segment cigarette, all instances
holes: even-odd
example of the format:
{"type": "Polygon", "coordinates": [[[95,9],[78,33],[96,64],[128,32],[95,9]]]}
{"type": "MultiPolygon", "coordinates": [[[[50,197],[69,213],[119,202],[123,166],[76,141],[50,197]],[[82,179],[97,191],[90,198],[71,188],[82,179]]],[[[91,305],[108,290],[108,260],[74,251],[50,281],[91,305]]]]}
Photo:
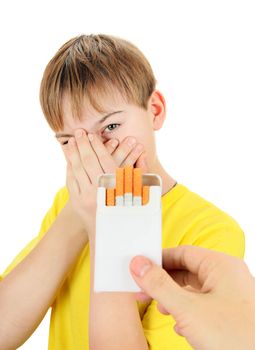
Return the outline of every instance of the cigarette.
{"type": "Polygon", "coordinates": [[[132,206],[133,202],[133,180],[133,168],[132,166],[128,166],[124,168],[124,200],[125,206],[132,206]]]}
{"type": "Polygon", "coordinates": [[[124,168],[117,168],[116,171],[116,206],[123,206],[124,204],[124,168]]]}
{"type": "Polygon", "coordinates": [[[145,185],[144,187],[143,185],[142,196],[142,205],[146,205],[149,201],[149,188],[150,186],[145,185]]]}
{"type": "Polygon", "coordinates": [[[113,188],[107,188],[106,191],[106,205],[109,206],[115,206],[115,189],[113,188]]]}
{"type": "Polygon", "coordinates": [[[146,205],[149,201],[149,190],[150,186],[146,185],[143,186],[142,179],[142,168],[133,168],[132,166],[128,166],[124,168],[116,168],[116,188],[106,188],[106,206],[137,206],[146,205]]]}
{"type": "Polygon", "coordinates": [[[133,201],[133,205],[138,205],[138,206],[142,205],[142,173],[141,168],[134,168],[133,175],[133,190],[134,188],[133,196],[134,194],[133,201]]]}

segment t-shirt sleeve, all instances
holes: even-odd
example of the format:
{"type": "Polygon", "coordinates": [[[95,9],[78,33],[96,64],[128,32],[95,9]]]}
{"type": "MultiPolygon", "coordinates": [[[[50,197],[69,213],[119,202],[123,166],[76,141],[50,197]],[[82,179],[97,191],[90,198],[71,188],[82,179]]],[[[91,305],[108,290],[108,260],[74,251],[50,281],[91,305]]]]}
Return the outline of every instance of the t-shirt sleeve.
{"type": "Polygon", "coordinates": [[[64,206],[67,200],[68,194],[67,190],[64,186],[64,188],[60,189],[55,196],[53,203],[50,209],[47,211],[41,224],[40,230],[37,236],[28,243],[26,247],[22,249],[22,250],[15,258],[11,263],[6,269],[0,277],[0,281],[16,266],[31,252],[44,235],[49,229],[61,210],[64,206]]]}
{"type": "MultiPolygon", "coordinates": [[[[181,245],[190,244],[203,247],[222,252],[241,258],[244,256],[244,249],[245,243],[244,234],[241,228],[235,222],[229,221],[220,223],[220,222],[210,225],[211,226],[204,225],[204,229],[197,231],[195,235],[189,234],[185,235],[186,237],[182,240],[181,245]]],[[[176,334],[173,328],[175,322],[171,315],[162,315],[157,308],[157,303],[154,299],[147,309],[143,317],[142,322],[144,331],[148,344],[150,350],[170,350],[172,349],[185,350],[193,349],[184,338],[176,334]]],[[[196,231],[196,227],[192,228],[196,231]]]]}

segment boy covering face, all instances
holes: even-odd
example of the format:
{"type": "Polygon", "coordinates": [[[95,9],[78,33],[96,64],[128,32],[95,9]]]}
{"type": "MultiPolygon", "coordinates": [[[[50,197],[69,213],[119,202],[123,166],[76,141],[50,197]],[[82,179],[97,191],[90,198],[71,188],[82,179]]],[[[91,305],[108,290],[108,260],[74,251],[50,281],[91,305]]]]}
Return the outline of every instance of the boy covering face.
{"type": "MultiPolygon", "coordinates": [[[[43,75],[40,92],[41,105],[48,124],[55,133],[67,160],[67,186],[58,191],[51,208],[44,218],[39,234],[18,256],[3,274],[3,278],[36,247],[40,246],[42,240],[57,227],[59,231],[59,248],[63,243],[60,238],[68,231],[68,245],[59,259],[45,270],[48,279],[40,290],[41,298],[36,301],[42,305],[40,310],[34,310],[35,315],[31,323],[36,327],[48,307],[52,306],[49,341],[49,349],[55,350],[102,349],[150,349],[154,350],[173,349],[190,349],[188,343],[173,331],[174,322],[172,317],[160,313],[154,300],[149,303],[137,302],[133,293],[93,293],[95,220],[97,177],[100,173],[114,172],[116,167],[131,165],[162,176],[162,248],[187,244],[201,246],[240,257],[244,255],[244,235],[238,224],[228,215],[175,180],[168,174],[159,160],[156,148],[154,132],[163,127],[166,114],[166,106],[163,94],[156,89],[156,80],[150,65],[142,53],[132,44],[122,39],[107,35],[81,35],[70,40],[62,46],[48,64],[43,75]],[[63,216],[70,207],[68,220],[63,216]],[[61,259],[68,262],[63,264],[61,259]]],[[[38,268],[39,276],[42,271],[38,268]]]]}

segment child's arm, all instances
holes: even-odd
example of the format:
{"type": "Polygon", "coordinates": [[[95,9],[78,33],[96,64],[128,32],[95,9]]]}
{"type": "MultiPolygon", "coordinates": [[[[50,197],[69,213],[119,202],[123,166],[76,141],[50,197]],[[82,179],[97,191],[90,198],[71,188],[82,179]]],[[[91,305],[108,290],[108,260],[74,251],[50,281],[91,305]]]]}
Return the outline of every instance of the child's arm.
{"type": "Polygon", "coordinates": [[[55,298],[57,292],[88,240],[86,232],[76,213],[72,209],[69,201],[59,215],[49,230],[29,255],[8,274],[0,283],[0,349],[13,349],[19,347],[33,332],[37,327],[45,315],[55,298]]]}
{"type": "Polygon", "coordinates": [[[91,270],[90,308],[89,327],[90,350],[95,350],[117,350],[121,348],[123,350],[143,350],[148,349],[147,341],[144,335],[143,329],[135,298],[134,293],[113,292],[97,293],[93,292],[94,262],[94,243],[91,238],[90,242],[91,270]]]}
{"type": "MultiPolygon", "coordinates": [[[[68,192],[61,190],[56,196],[53,205],[44,218],[39,235],[27,245],[6,270],[4,274],[4,280],[0,275],[0,349],[12,349],[21,345],[34,331],[55,299],[57,293],[88,240],[84,222],[80,220],[80,216],[72,208],[68,199],[68,192]],[[63,209],[63,202],[67,203],[63,209]]],[[[119,165],[122,161],[121,153],[124,158],[132,151],[121,144],[120,148],[116,150],[118,144],[112,145],[111,140],[103,145],[109,154],[114,154],[113,159],[115,167],[119,165]]],[[[130,158],[136,160],[135,154],[130,158]]]]}
{"type": "MultiPolygon", "coordinates": [[[[94,256],[95,223],[97,182],[98,176],[102,174],[102,168],[104,173],[114,173],[116,169],[116,165],[105,151],[102,144],[95,134],[89,140],[85,132],[81,138],[77,137],[70,139],[66,150],[66,157],[68,161],[67,180],[67,184],[73,206],[77,211],[81,217],[88,233],[90,245],[91,282],[89,331],[90,345],[90,350],[107,350],[122,349],[143,350],[148,349],[141,322],[136,302],[133,296],[128,293],[103,293],[97,294],[93,292],[94,256]]],[[[137,166],[141,167],[144,162],[144,154],[135,159],[137,166]]]]}

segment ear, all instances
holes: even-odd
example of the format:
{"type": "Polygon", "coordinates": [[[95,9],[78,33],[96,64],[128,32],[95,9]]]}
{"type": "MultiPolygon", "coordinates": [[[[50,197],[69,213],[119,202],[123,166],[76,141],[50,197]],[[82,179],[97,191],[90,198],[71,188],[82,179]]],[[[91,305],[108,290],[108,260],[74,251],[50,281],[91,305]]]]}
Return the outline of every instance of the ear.
{"type": "Polygon", "coordinates": [[[160,130],[163,125],[166,115],[166,103],[164,97],[160,91],[156,90],[154,90],[148,102],[148,108],[150,111],[152,115],[152,125],[154,130],[160,130]]]}

